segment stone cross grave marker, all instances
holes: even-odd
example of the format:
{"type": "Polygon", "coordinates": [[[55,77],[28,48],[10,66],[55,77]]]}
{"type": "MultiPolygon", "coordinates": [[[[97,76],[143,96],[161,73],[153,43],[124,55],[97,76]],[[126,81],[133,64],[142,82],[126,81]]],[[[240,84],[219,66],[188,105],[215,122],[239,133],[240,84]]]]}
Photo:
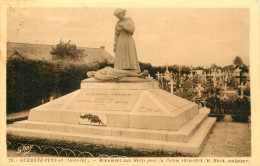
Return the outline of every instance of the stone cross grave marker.
{"type": "Polygon", "coordinates": [[[240,81],[240,86],[242,82],[242,78],[246,78],[247,77],[243,75],[243,71],[241,69],[237,68],[236,71],[237,72],[238,72],[236,75],[237,79],[238,77],[240,81]]]}
{"type": "Polygon", "coordinates": [[[244,89],[248,86],[245,86],[242,82],[241,85],[237,86],[239,87],[241,92],[241,96],[240,96],[242,100],[243,96],[243,93],[244,89]]]}
{"type": "Polygon", "coordinates": [[[241,71],[243,71],[239,68],[236,68],[235,72],[236,76],[239,76],[241,71]]]}
{"type": "Polygon", "coordinates": [[[227,85],[225,81],[225,85],[223,89],[224,90],[224,94],[223,98],[226,99],[228,99],[227,92],[227,85]]]}
{"type": "Polygon", "coordinates": [[[149,76],[145,77],[150,80],[152,80],[154,78],[150,76],[150,74],[147,75],[149,76]]]}
{"type": "Polygon", "coordinates": [[[177,74],[173,73],[172,75],[174,80],[176,80],[177,74]]]}
{"type": "Polygon", "coordinates": [[[187,78],[187,74],[185,73],[183,74],[184,80],[187,78]]]}
{"type": "Polygon", "coordinates": [[[169,82],[171,78],[171,75],[168,69],[168,64],[166,64],[166,70],[164,74],[164,76],[166,80],[166,85],[168,80],[169,82]]]}
{"type": "Polygon", "coordinates": [[[211,73],[213,83],[214,87],[214,89],[217,85],[216,79],[216,75],[215,71],[211,73]]]}
{"type": "Polygon", "coordinates": [[[173,85],[177,85],[176,84],[173,80],[172,78],[168,84],[171,86],[171,94],[173,94],[173,85]]]}
{"type": "Polygon", "coordinates": [[[190,79],[191,81],[193,77],[192,74],[188,74],[189,81],[190,79]]]}
{"type": "Polygon", "coordinates": [[[178,75],[180,79],[181,73],[181,68],[179,64],[178,71],[178,75]]]}
{"type": "Polygon", "coordinates": [[[161,88],[163,89],[164,88],[163,79],[164,78],[163,74],[159,73],[159,72],[158,70],[157,74],[155,74],[157,77],[158,81],[160,81],[162,86],[161,88]]]}
{"type": "Polygon", "coordinates": [[[216,79],[217,78],[213,76],[212,81],[213,79],[213,84],[214,88],[217,86],[216,79]]]}
{"type": "Polygon", "coordinates": [[[196,90],[198,93],[198,97],[201,98],[201,91],[205,90],[204,89],[201,85],[202,84],[198,84],[197,88],[196,86],[196,90]]]}
{"type": "Polygon", "coordinates": [[[207,74],[204,72],[202,76],[205,84],[206,82],[207,84],[207,74]]]}
{"type": "Polygon", "coordinates": [[[222,72],[222,71],[223,70],[219,69],[217,70],[220,75],[222,72]]]}
{"type": "Polygon", "coordinates": [[[159,73],[159,70],[156,75],[155,73],[156,77],[157,75],[157,80],[159,81],[162,74],[159,73]]]}

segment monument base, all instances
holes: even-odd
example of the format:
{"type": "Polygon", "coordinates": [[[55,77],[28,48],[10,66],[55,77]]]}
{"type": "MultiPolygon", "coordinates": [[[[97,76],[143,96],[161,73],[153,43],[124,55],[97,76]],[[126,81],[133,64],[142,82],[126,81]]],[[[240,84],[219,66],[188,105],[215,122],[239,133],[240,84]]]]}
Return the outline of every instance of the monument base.
{"type": "Polygon", "coordinates": [[[147,80],[141,82],[131,78],[126,81],[117,82],[99,81],[92,78],[81,81],[81,89],[67,95],[35,108],[30,111],[28,120],[17,122],[7,128],[8,133],[21,136],[46,138],[106,145],[120,147],[131,147],[135,149],[146,150],[161,150],[175,152],[187,153],[195,155],[199,154],[207,138],[215,123],[215,118],[211,118],[207,116],[209,112],[205,107],[199,110],[196,104],[167,92],[158,88],[158,82],[147,80]]]}

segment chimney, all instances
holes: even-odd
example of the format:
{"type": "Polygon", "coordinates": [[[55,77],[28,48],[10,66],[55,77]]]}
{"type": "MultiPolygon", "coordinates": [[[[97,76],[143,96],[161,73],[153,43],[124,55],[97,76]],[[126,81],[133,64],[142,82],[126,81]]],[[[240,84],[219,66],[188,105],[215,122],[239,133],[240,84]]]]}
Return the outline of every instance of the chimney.
{"type": "Polygon", "coordinates": [[[105,46],[100,46],[101,49],[105,50],[105,46]]]}

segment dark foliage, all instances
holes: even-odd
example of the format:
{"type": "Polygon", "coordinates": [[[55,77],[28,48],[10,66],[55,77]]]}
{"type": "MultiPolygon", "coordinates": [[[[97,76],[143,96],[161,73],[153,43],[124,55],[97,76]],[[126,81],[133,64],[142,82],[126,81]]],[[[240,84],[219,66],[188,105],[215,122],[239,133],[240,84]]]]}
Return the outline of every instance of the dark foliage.
{"type": "Polygon", "coordinates": [[[238,98],[233,100],[222,100],[219,98],[214,96],[206,99],[206,107],[210,108],[210,113],[213,114],[230,114],[244,116],[250,116],[251,114],[251,110],[250,112],[251,107],[250,104],[250,100],[246,97],[245,97],[242,99],[238,98]]]}
{"type": "Polygon", "coordinates": [[[224,118],[225,116],[224,115],[216,114],[209,114],[208,117],[216,117],[216,121],[218,122],[224,118]]]}
{"type": "Polygon", "coordinates": [[[81,115],[80,118],[85,119],[91,120],[90,121],[90,122],[95,123],[103,124],[102,123],[102,122],[100,118],[96,115],[90,114],[84,114],[86,115],[81,115]]]}
{"type": "Polygon", "coordinates": [[[12,59],[7,62],[7,113],[15,112],[20,110],[24,110],[38,105],[41,103],[41,99],[48,98],[51,94],[51,93],[57,89],[57,73],[54,69],[54,67],[52,64],[40,61],[24,60],[12,59]]]}
{"type": "Polygon", "coordinates": [[[84,50],[82,49],[76,48],[78,47],[74,44],[69,43],[72,42],[69,40],[68,42],[64,42],[61,40],[59,44],[58,44],[54,47],[52,47],[52,51],[50,52],[54,60],[60,59],[61,60],[70,60],[75,61],[80,60],[83,56],[84,50]]]}
{"type": "Polygon", "coordinates": [[[21,118],[10,119],[6,120],[6,124],[11,124],[18,121],[26,120],[29,118],[27,117],[19,117],[21,118]]]}
{"type": "Polygon", "coordinates": [[[242,116],[236,115],[238,116],[231,116],[234,122],[248,122],[249,119],[248,116],[242,116]]]}
{"type": "Polygon", "coordinates": [[[66,64],[52,63],[44,61],[39,61],[23,59],[10,59],[7,63],[7,113],[17,112],[23,110],[30,109],[39,105],[42,104],[42,100],[45,102],[49,100],[50,96],[57,94],[58,96],[67,94],[80,88],[80,83],[83,79],[87,78],[86,72],[92,70],[96,70],[104,66],[108,66],[107,62],[99,63],[95,65],[89,66],[85,64],[66,64]]]}
{"type": "MultiPolygon", "coordinates": [[[[156,75],[154,75],[158,72],[160,73],[164,73],[166,70],[166,66],[153,66],[149,63],[147,63],[139,62],[139,63],[141,70],[141,71],[146,70],[148,70],[150,75],[152,76],[150,77],[156,78],[156,75]]],[[[174,72],[172,73],[177,74],[179,71],[179,65],[172,65],[168,66],[169,73],[170,72],[174,72]]],[[[183,73],[189,74],[191,69],[190,68],[190,67],[183,65],[182,65],[180,69],[181,74],[185,74],[183,73]]]]}

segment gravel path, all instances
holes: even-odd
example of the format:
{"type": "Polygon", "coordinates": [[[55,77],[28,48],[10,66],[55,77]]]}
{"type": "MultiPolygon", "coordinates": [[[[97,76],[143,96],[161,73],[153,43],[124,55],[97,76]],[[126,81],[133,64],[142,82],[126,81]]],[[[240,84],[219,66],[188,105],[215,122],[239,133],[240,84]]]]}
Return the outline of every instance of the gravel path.
{"type": "Polygon", "coordinates": [[[250,157],[251,155],[251,131],[250,127],[251,123],[247,123],[225,122],[218,122],[213,130],[213,133],[211,133],[209,138],[205,146],[203,151],[201,152],[200,157],[250,157]]]}

